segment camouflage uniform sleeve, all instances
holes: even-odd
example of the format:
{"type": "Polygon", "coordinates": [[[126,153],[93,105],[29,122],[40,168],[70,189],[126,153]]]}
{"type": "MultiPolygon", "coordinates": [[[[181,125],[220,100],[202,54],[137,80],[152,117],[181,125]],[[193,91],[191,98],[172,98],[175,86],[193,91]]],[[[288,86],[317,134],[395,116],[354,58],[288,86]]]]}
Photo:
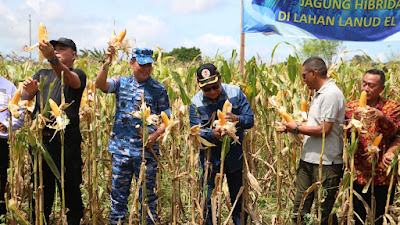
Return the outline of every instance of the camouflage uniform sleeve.
{"type": "Polygon", "coordinates": [[[168,96],[167,91],[165,87],[163,87],[160,94],[158,102],[158,112],[160,115],[163,110],[168,116],[169,118],[171,115],[171,110],[168,96]]]}
{"type": "Polygon", "coordinates": [[[109,87],[107,93],[114,93],[118,92],[119,86],[119,79],[117,78],[109,78],[106,80],[109,85],[109,87]]]}

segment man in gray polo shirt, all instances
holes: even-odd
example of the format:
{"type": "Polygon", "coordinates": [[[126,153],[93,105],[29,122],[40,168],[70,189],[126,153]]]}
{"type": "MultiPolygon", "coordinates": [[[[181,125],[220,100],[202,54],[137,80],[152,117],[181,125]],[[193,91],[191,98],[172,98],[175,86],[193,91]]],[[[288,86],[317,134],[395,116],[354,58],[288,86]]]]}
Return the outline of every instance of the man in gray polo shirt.
{"type": "MultiPolygon", "coordinates": [[[[341,137],[342,129],[340,125],[344,123],[345,117],[345,99],[342,93],[333,80],[327,77],[327,68],[325,63],[320,57],[310,57],[303,63],[302,74],[304,81],[310,89],[315,90],[315,94],[310,107],[308,122],[298,126],[295,121],[284,123],[286,126],[286,132],[291,132],[295,134],[304,134],[303,146],[300,163],[297,172],[296,189],[297,189],[294,201],[294,215],[293,220],[295,224],[297,220],[297,214],[303,194],[311,185],[319,180],[319,160],[322,149],[322,136],[325,129],[325,147],[323,156],[322,185],[327,192],[325,199],[322,204],[322,219],[321,224],[328,224],[328,218],[333,206],[340,179],[343,173],[342,167],[343,163],[342,155],[343,153],[343,141],[341,137]]],[[[310,193],[307,197],[301,210],[301,217],[310,212],[313,200],[317,195],[317,188],[314,193],[310,193]]],[[[337,224],[337,218],[334,216],[333,224],[337,224]]]]}

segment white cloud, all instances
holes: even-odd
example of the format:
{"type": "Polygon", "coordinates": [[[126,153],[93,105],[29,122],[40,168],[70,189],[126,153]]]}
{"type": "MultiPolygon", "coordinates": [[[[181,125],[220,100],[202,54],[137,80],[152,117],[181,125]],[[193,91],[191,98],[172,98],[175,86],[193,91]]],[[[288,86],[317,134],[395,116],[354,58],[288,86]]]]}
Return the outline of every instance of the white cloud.
{"type": "MultiPolygon", "coordinates": [[[[223,0],[166,0],[170,5],[171,10],[175,13],[179,13],[184,14],[192,12],[198,12],[207,10],[212,8],[222,1],[223,0]]],[[[165,0],[161,0],[164,1],[166,1],[165,0]]]]}
{"type": "Polygon", "coordinates": [[[128,21],[126,25],[127,31],[128,29],[127,38],[135,39],[136,45],[140,47],[150,47],[158,45],[161,43],[167,43],[166,36],[168,32],[167,25],[166,23],[162,21],[158,18],[153,16],[142,15],[138,15],[137,17],[133,19],[128,21]]]}
{"type": "Polygon", "coordinates": [[[217,52],[220,53],[225,53],[229,55],[230,55],[232,50],[235,49],[239,50],[239,43],[231,36],[227,36],[210,34],[206,34],[194,40],[184,40],[182,45],[185,47],[195,47],[200,48],[203,55],[214,56],[217,52]]]}

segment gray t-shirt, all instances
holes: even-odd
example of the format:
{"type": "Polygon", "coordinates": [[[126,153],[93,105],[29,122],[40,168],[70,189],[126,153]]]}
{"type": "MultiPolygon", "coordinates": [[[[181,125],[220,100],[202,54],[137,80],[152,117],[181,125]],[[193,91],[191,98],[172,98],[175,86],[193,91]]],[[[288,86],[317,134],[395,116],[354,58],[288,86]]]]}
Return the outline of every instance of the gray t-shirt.
{"type": "MultiPolygon", "coordinates": [[[[325,146],[322,165],[342,164],[343,162],[342,156],[343,152],[343,141],[341,137],[343,130],[340,124],[344,124],[345,116],[345,99],[341,91],[332,79],[329,79],[315,94],[311,104],[307,125],[308,126],[320,126],[322,121],[333,122],[333,127],[331,132],[325,139],[325,146]]],[[[312,137],[305,134],[303,142],[303,148],[301,158],[304,161],[315,164],[319,164],[319,159],[322,149],[322,137],[312,137]]]]}

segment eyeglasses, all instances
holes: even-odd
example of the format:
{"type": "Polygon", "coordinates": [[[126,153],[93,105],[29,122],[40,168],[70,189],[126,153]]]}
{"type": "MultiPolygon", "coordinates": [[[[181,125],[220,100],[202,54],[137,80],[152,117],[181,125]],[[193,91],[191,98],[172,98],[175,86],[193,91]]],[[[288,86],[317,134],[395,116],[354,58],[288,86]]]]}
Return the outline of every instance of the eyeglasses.
{"type": "Polygon", "coordinates": [[[302,74],[303,79],[305,79],[306,75],[307,74],[311,72],[312,72],[314,71],[309,71],[307,72],[302,74]]]}
{"type": "Polygon", "coordinates": [[[205,92],[208,92],[212,90],[210,89],[217,90],[220,86],[220,84],[217,84],[210,87],[204,88],[201,89],[205,92]]]}

